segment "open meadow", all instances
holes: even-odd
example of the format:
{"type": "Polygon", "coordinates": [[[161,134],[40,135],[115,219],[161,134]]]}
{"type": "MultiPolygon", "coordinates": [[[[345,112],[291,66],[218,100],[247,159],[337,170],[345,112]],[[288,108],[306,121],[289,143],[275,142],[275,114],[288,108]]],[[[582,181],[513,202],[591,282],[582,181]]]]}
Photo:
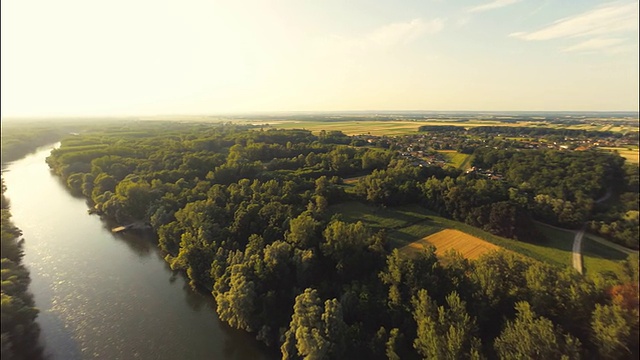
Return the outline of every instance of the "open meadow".
{"type": "Polygon", "coordinates": [[[458,169],[464,170],[470,167],[473,159],[473,155],[460,153],[455,150],[438,150],[438,152],[444,155],[446,159],[448,164],[458,169]]]}
{"type": "MultiPolygon", "coordinates": [[[[352,222],[361,221],[374,231],[384,230],[387,235],[387,241],[391,247],[400,249],[405,254],[419,251],[429,244],[436,246],[438,255],[452,248],[471,259],[476,258],[486,251],[502,248],[554,265],[572,267],[572,248],[575,232],[553,227],[537,222],[535,226],[539,234],[539,242],[533,243],[504,238],[460,222],[444,218],[418,205],[409,205],[397,207],[378,207],[363,203],[352,201],[331,206],[329,211],[340,216],[341,221],[352,222]]],[[[618,275],[622,273],[622,261],[626,259],[628,254],[593,241],[594,235],[586,235],[583,241],[583,259],[586,276],[614,274],[618,275]]]]}

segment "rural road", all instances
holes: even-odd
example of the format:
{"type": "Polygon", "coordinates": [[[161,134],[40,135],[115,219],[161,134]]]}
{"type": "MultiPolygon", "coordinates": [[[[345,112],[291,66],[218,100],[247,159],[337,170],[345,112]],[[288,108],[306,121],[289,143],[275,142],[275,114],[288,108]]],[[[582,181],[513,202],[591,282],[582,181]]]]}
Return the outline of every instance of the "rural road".
{"type": "Polygon", "coordinates": [[[585,231],[586,226],[583,226],[575,235],[572,251],[572,263],[574,268],[581,274],[583,274],[583,269],[582,258],[581,253],[582,241],[585,231]]]}
{"type": "MultiPolygon", "coordinates": [[[[572,249],[572,263],[574,268],[581,274],[583,274],[583,265],[581,253],[582,241],[586,227],[586,223],[580,230],[576,232],[572,249]]],[[[609,199],[612,194],[610,187],[604,196],[594,201],[595,205],[609,199]]]]}

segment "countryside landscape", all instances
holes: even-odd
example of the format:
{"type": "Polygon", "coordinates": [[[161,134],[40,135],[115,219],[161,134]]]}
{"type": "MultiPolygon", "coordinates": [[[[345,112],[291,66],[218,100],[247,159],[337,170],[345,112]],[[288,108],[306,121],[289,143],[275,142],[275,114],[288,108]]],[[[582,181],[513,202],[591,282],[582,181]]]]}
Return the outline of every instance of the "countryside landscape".
{"type": "Polygon", "coordinates": [[[85,198],[88,212],[121,225],[143,223],[149,226],[129,231],[152,233],[162,256],[174,272],[184,274],[194,291],[213,294],[217,315],[231,327],[248,331],[286,358],[298,356],[355,357],[366,351],[367,357],[490,357],[511,358],[526,350],[508,343],[513,330],[554,338],[554,346],[531,342],[529,351],[573,357],[596,355],[615,358],[620,351],[628,351],[624,357],[636,355],[638,254],[638,138],[637,113],[572,116],[542,114],[534,121],[483,115],[434,120],[388,114],[380,121],[376,115],[359,114],[356,120],[315,113],[313,120],[265,119],[116,119],[87,121],[37,120],[3,123],[3,158],[18,159],[39,146],[61,140],[45,161],[70,194],[85,198]],[[621,340],[615,344],[598,332],[616,330],[621,340]],[[450,328],[460,331],[456,348],[451,341],[450,328]],[[499,320],[489,314],[512,313],[499,320]],[[349,133],[333,130],[341,124],[349,133]],[[331,296],[324,304],[320,294],[331,296]],[[573,289],[570,298],[563,290],[573,289]]]}
{"type": "Polygon", "coordinates": [[[0,354],[3,360],[176,360],[321,360],[640,359],[640,144],[638,0],[530,0],[392,1],[220,0],[152,1],[2,0],[1,123],[1,319],[0,354]]]}

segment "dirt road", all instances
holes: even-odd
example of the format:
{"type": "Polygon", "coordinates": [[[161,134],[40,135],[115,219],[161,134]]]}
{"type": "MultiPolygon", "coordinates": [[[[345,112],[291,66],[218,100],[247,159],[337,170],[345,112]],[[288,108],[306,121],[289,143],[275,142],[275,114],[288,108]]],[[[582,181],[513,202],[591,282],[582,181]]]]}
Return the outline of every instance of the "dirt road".
{"type": "Polygon", "coordinates": [[[585,231],[586,226],[583,226],[575,235],[572,251],[572,263],[574,268],[581,274],[583,274],[583,266],[581,253],[582,241],[585,231]]]}

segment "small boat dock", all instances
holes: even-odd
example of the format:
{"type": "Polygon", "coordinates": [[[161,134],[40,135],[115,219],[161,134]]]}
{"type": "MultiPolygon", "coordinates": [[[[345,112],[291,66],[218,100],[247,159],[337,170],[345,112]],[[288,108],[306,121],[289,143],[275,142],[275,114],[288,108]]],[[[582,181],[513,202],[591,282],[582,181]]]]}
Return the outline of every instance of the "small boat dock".
{"type": "Polygon", "coordinates": [[[152,228],[149,224],[141,222],[137,222],[135,223],[130,224],[123,226],[119,226],[111,229],[113,233],[118,233],[130,230],[144,230],[152,228]]]}

